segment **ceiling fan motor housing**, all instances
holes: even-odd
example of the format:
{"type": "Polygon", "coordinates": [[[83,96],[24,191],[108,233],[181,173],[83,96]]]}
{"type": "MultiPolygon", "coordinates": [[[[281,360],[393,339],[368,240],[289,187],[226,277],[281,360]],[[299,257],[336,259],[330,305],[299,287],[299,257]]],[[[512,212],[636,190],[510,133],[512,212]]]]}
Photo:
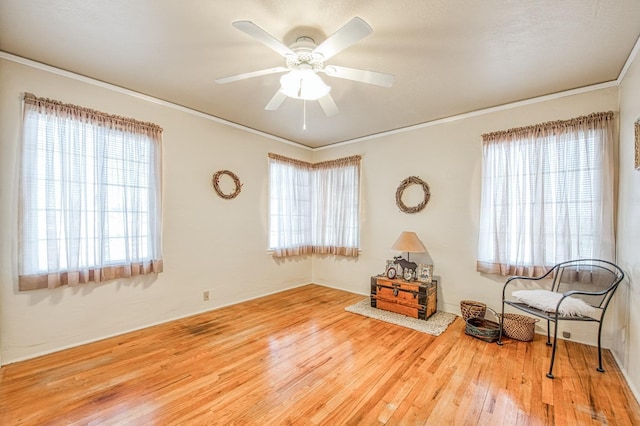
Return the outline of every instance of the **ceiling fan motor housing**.
{"type": "Polygon", "coordinates": [[[300,70],[321,70],[324,65],[324,58],[322,54],[312,52],[317,46],[312,38],[304,36],[299,38],[292,44],[289,47],[296,55],[286,55],[286,65],[289,69],[300,70]]]}

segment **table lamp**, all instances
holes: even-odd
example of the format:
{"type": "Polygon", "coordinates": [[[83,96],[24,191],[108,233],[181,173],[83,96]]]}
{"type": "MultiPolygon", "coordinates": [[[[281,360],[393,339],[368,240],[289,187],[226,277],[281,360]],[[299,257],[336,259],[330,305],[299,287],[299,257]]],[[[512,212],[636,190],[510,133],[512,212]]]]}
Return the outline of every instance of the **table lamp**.
{"type": "Polygon", "coordinates": [[[423,253],[427,251],[424,245],[418,237],[415,232],[403,231],[393,245],[391,249],[397,250],[403,252],[407,252],[407,261],[409,261],[409,253],[423,253]]]}
{"type": "Polygon", "coordinates": [[[404,278],[406,281],[410,281],[414,278],[414,273],[417,273],[417,263],[409,261],[409,255],[411,252],[418,253],[426,252],[426,248],[414,232],[403,231],[391,248],[403,252],[407,252],[407,260],[403,259],[402,256],[393,257],[398,265],[399,264],[404,272],[404,278]]]}

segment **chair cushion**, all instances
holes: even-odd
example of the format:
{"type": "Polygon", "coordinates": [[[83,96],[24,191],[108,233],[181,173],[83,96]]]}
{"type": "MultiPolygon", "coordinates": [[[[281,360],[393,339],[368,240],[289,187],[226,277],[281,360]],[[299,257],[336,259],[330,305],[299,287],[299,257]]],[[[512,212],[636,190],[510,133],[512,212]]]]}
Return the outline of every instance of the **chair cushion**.
{"type": "MultiPolygon", "coordinates": [[[[519,290],[513,292],[512,296],[518,300],[534,308],[547,312],[555,312],[559,301],[563,297],[562,293],[558,293],[547,290],[519,290]]],[[[590,316],[595,314],[596,310],[591,306],[582,300],[569,296],[563,300],[562,304],[558,307],[558,313],[562,316],[590,316]]]]}

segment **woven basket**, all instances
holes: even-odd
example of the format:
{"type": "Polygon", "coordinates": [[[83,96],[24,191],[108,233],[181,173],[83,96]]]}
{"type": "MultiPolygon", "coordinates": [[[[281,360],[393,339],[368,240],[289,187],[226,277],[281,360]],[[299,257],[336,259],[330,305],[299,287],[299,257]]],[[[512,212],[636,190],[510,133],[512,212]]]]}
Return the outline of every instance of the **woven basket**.
{"type": "Polygon", "coordinates": [[[497,341],[499,337],[500,325],[493,321],[482,318],[471,318],[466,321],[465,335],[466,334],[489,343],[497,341]]]}
{"type": "Polygon", "coordinates": [[[533,340],[535,333],[535,323],[540,320],[523,315],[511,313],[505,313],[503,317],[503,331],[506,336],[513,339],[527,342],[533,340]]]}
{"type": "Polygon", "coordinates": [[[466,321],[471,318],[484,318],[486,311],[486,306],[484,303],[468,300],[462,300],[460,303],[460,308],[463,319],[466,321]]]}

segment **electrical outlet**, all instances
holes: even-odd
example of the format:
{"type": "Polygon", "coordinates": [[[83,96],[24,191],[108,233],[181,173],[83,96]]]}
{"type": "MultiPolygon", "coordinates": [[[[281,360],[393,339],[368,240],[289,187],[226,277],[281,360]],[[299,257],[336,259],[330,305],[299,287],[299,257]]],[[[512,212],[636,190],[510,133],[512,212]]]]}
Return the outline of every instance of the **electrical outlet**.
{"type": "Polygon", "coordinates": [[[571,333],[567,331],[563,331],[562,334],[563,338],[569,339],[571,337],[571,333]]]}
{"type": "Polygon", "coordinates": [[[210,293],[207,289],[206,291],[203,291],[203,301],[209,301],[210,299],[210,293]]]}

